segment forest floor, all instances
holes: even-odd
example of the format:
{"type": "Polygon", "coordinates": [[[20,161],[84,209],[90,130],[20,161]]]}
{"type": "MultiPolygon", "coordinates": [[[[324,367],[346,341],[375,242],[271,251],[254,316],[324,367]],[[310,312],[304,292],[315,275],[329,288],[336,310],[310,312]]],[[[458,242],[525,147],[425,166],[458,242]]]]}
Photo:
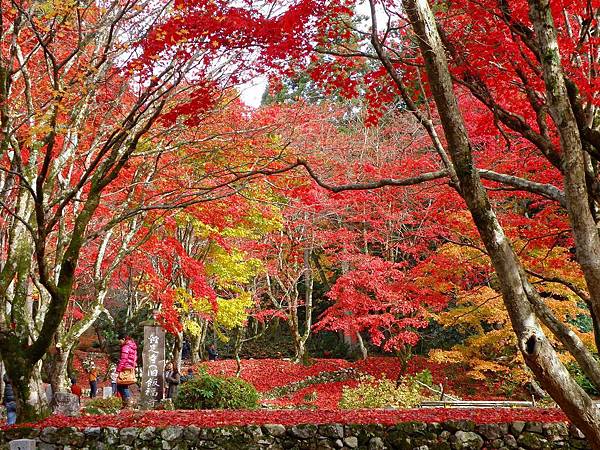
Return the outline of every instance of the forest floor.
{"type": "Polygon", "coordinates": [[[467,420],[479,424],[489,423],[528,422],[567,422],[566,416],[558,408],[514,408],[490,409],[419,408],[417,409],[391,410],[373,409],[363,410],[252,410],[148,411],[126,410],[114,415],[86,415],[75,417],[52,416],[35,424],[26,424],[20,425],[38,428],[53,427],[73,427],[81,429],[87,427],[104,427],[129,428],[183,426],[215,427],[274,424],[288,425],[311,424],[374,424],[391,425],[402,422],[417,421],[429,423],[450,421],[467,420]]]}
{"type": "MultiPolygon", "coordinates": [[[[261,405],[266,408],[291,409],[337,409],[344,387],[356,387],[366,374],[376,379],[387,378],[394,381],[398,378],[401,366],[399,359],[394,357],[372,356],[367,359],[354,362],[342,359],[313,359],[306,365],[294,363],[286,359],[245,359],[241,361],[241,378],[253,384],[262,395],[261,405]]],[[[408,363],[404,374],[412,375],[425,370],[430,371],[434,386],[438,389],[441,384],[445,393],[466,400],[530,400],[528,394],[500,374],[481,380],[470,378],[465,369],[458,365],[434,363],[421,356],[414,356],[408,363]]],[[[109,363],[107,355],[100,353],[91,353],[76,351],[73,362],[74,370],[79,374],[78,381],[84,390],[83,405],[87,402],[88,383],[83,364],[84,359],[93,360],[99,372],[98,397],[102,397],[102,387],[111,385],[108,377],[109,363]]],[[[185,374],[188,367],[192,367],[197,374],[199,370],[206,370],[209,374],[235,375],[237,368],[235,360],[227,359],[193,365],[189,362],[184,362],[181,372],[185,374]]],[[[131,390],[135,398],[139,395],[135,385],[131,390]]],[[[431,392],[432,398],[437,396],[431,392]]]]}
{"type": "MultiPolygon", "coordinates": [[[[252,359],[242,360],[241,378],[251,383],[263,394],[275,394],[279,392],[292,391],[275,398],[263,399],[263,405],[280,408],[337,409],[344,387],[356,387],[364,375],[369,375],[376,379],[386,378],[396,381],[402,366],[397,358],[376,356],[363,360],[352,362],[342,359],[312,359],[309,365],[296,364],[288,360],[280,359],[252,359]],[[322,375],[330,373],[331,377],[322,375]],[[318,382],[323,378],[326,382],[318,382]]],[[[408,363],[405,374],[410,376],[427,369],[430,373],[435,387],[443,386],[445,393],[466,400],[531,400],[527,393],[513,384],[500,374],[481,380],[470,378],[466,373],[466,369],[456,365],[434,363],[421,356],[414,356],[408,363]]],[[[200,363],[195,372],[201,367],[211,374],[235,375],[237,367],[234,359],[200,363]]]]}
{"type": "MultiPolygon", "coordinates": [[[[476,423],[493,423],[519,421],[562,422],[567,421],[564,415],[558,408],[522,408],[468,409],[440,408],[341,410],[338,405],[344,386],[357,386],[358,378],[370,375],[378,380],[385,377],[393,380],[397,378],[401,366],[398,359],[390,357],[371,357],[363,361],[352,362],[341,359],[313,359],[309,365],[296,364],[284,359],[242,359],[241,377],[254,385],[262,395],[261,408],[256,410],[156,411],[123,410],[115,414],[70,417],[52,416],[33,425],[37,428],[49,426],[82,428],[91,426],[136,427],[152,426],[157,427],[176,425],[181,426],[194,425],[202,427],[278,423],[283,425],[298,424],[326,424],[330,423],[349,424],[379,423],[384,425],[408,421],[439,422],[450,420],[470,420],[476,423]],[[335,377],[340,375],[345,380],[336,381],[335,377]]],[[[455,366],[433,363],[422,357],[413,357],[406,368],[406,374],[414,374],[426,369],[430,371],[435,385],[442,383],[446,392],[464,399],[482,399],[515,400],[523,398],[512,395],[505,395],[507,387],[502,385],[502,379],[474,380],[467,377],[465,371],[455,366]]],[[[236,365],[234,359],[200,363],[193,367],[195,371],[204,370],[212,374],[235,375],[236,365]]],[[[107,355],[77,352],[74,362],[75,370],[82,370],[82,360],[90,358],[94,360],[101,376],[109,365],[107,355]]],[[[100,381],[100,386],[110,385],[108,381],[100,381]]],[[[82,371],[82,387],[87,384],[82,371]]],[[[138,390],[133,387],[134,398],[138,396],[138,390]]],[[[82,398],[82,406],[90,400],[82,398]]]]}

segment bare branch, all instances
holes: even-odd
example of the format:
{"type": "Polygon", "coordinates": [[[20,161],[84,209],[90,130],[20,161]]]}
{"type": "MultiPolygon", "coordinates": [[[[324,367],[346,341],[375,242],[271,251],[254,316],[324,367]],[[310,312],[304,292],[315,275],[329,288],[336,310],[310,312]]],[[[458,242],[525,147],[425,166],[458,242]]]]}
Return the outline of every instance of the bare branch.
{"type": "Polygon", "coordinates": [[[508,185],[521,190],[534,193],[558,202],[561,206],[566,207],[566,202],[564,194],[561,190],[552,185],[539,183],[515,176],[498,173],[490,170],[483,169],[479,169],[480,176],[484,179],[497,182],[508,185]]]}

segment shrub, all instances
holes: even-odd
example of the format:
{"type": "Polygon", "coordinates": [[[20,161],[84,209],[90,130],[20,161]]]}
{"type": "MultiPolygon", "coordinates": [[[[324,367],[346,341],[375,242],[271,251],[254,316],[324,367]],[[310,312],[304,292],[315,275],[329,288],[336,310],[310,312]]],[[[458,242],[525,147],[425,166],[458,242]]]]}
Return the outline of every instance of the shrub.
{"type": "Polygon", "coordinates": [[[432,374],[429,369],[425,369],[415,374],[410,378],[413,378],[428,386],[433,386],[433,378],[432,374]]]}
{"type": "Polygon", "coordinates": [[[382,408],[414,408],[427,398],[421,392],[421,387],[416,381],[417,377],[405,377],[397,388],[395,382],[386,378],[376,381],[373,377],[369,376],[355,388],[345,387],[343,390],[341,399],[339,405],[341,409],[382,408]]]}
{"type": "Polygon", "coordinates": [[[122,404],[122,400],[118,397],[115,396],[107,398],[99,398],[91,400],[87,403],[83,409],[83,412],[87,414],[114,414],[120,411],[122,404]]]}
{"type": "Polygon", "coordinates": [[[593,383],[585,374],[576,363],[572,362],[572,363],[567,364],[567,368],[579,386],[588,394],[596,396],[600,394],[600,393],[596,387],[593,383]]]}
{"type": "Polygon", "coordinates": [[[180,385],[177,396],[174,401],[176,409],[252,409],[257,407],[259,396],[257,391],[253,385],[241,379],[236,377],[214,376],[203,373],[191,379],[180,385]]]}

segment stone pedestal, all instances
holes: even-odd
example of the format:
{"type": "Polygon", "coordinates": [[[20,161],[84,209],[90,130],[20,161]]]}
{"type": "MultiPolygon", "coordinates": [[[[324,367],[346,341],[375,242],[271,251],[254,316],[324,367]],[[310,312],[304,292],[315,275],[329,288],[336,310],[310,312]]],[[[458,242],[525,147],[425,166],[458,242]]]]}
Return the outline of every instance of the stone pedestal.
{"type": "Polygon", "coordinates": [[[56,392],[54,395],[54,400],[53,413],[58,415],[69,416],[79,416],[80,405],[78,396],[74,394],[66,392],[56,392]]]}

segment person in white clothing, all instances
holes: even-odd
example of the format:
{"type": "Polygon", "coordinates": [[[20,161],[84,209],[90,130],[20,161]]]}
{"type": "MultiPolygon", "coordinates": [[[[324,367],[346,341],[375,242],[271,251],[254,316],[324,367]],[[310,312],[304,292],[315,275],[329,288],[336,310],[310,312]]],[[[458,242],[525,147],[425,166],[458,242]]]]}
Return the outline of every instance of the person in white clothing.
{"type": "Polygon", "coordinates": [[[112,365],[110,371],[110,376],[112,391],[112,395],[116,395],[117,391],[117,384],[118,374],[116,370],[116,366],[112,365]]]}

